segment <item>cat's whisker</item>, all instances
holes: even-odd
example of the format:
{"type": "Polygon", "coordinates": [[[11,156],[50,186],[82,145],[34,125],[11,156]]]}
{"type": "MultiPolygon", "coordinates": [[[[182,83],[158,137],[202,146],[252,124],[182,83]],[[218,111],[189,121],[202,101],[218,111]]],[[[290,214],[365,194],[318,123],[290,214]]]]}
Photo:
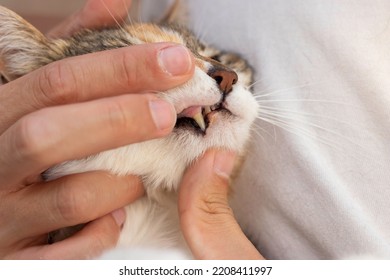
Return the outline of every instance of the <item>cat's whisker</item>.
{"type": "Polygon", "coordinates": [[[254,124],[251,129],[251,133],[252,132],[256,134],[260,137],[261,137],[264,142],[266,142],[265,138],[261,133],[261,131],[265,132],[267,134],[271,137],[273,137],[271,133],[264,128],[259,125],[255,123],[254,124]]]}
{"type": "Polygon", "coordinates": [[[290,126],[290,130],[292,128],[297,129],[302,132],[305,132],[306,136],[310,130],[309,128],[301,127],[297,124],[299,123],[320,131],[323,131],[337,137],[331,137],[332,141],[323,137],[317,137],[313,138],[315,139],[327,142],[328,144],[332,144],[333,148],[336,144],[339,149],[343,149],[343,146],[338,143],[341,142],[336,139],[342,139],[348,142],[354,146],[359,148],[358,151],[364,151],[365,147],[342,134],[335,131],[319,125],[301,118],[294,118],[290,116],[281,114],[280,112],[263,112],[262,116],[257,118],[264,120],[265,117],[272,120],[276,122],[282,123],[290,126]]]}
{"type": "MultiPolygon", "coordinates": [[[[126,16],[122,16],[122,14],[120,17],[118,13],[114,14],[116,15],[115,19],[117,19],[116,22],[120,24],[118,25],[122,27],[121,29],[123,30],[123,27],[127,24],[127,20],[129,15],[128,10],[128,8],[125,3],[124,0],[122,0],[122,4],[123,3],[125,7],[124,6],[124,11],[128,11],[126,12],[126,16]],[[120,23],[118,20],[119,18],[121,21],[120,23]]],[[[112,14],[112,11],[111,12],[112,14]]]]}
{"type": "Polygon", "coordinates": [[[281,120],[272,116],[268,116],[266,117],[263,116],[258,118],[260,119],[284,130],[300,137],[304,137],[318,141],[320,143],[330,147],[337,150],[341,152],[345,152],[345,148],[341,145],[336,141],[332,141],[329,139],[322,138],[317,135],[313,133],[309,130],[290,123],[286,121],[281,120]]]}
{"type": "MultiPolygon", "coordinates": [[[[134,24],[134,23],[130,15],[130,11],[128,10],[128,6],[125,1],[126,0],[122,0],[123,5],[125,10],[127,10],[127,20],[130,25],[134,24]]],[[[124,23],[126,23],[126,21],[124,18],[124,23]]]]}
{"type": "Polygon", "coordinates": [[[256,92],[253,93],[256,98],[263,97],[273,96],[281,94],[285,94],[290,91],[307,88],[321,84],[321,82],[315,82],[317,83],[312,82],[314,83],[306,83],[301,85],[285,88],[280,89],[271,91],[267,90],[256,92]]]}
{"type": "Polygon", "coordinates": [[[142,23],[143,22],[141,10],[142,10],[142,1],[132,1],[136,3],[131,4],[136,6],[136,10],[135,12],[137,13],[135,13],[138,17],[137,19],[136,17],[136,22],[142,23]]]}
{"type": "MultiPolygon", "coordinates": [[[[351,107],[352,106],[348,103],[339,101],[330,100],[312,99],[273,99],[263,100],[257,96],[253,96],[260,105],[264,103],[270,103],[285,102],[289,103],[294,102],[304,102],[323,103],[335,104],[339,105],[351,107]]],[[[354,108],[359,109],[364,109],[362,108],[361,108],[354,106],[354,108]]]]}
{"type": "Polygon", "coordinates": [[[263,82],[264,79],[262,79],[264,78],[260,79],[256,81],[255,81],[246,87],[247,90],[251,90],[253,87],[261,82],[263,82]]]}
{"type": "Polygon", "coordinates": [[[104,0],[100,0],[103,5],[112,18],[115,22],[119,29],[125,32],[124,27],[123,29],[123,24],[120,24],[112,12],[107,5],[104,0]]]}
{"type": "MultiPolygon", "coordinates": [[[[138,1],[134,1],[137,2],[132,5],[134,5],[136,10],[135,13],[138,17],[137,19],[132,19],[129,14],[128,19],[130,21],[130,25],[128,28],[130,29],[130,33],[132,33],[133,30],[136,34],[138,30],[143,34],[145,44],[146,43],[150,43],[150,41],[148,39],[147,33],[144,26],[145,25],[139,24],[136,23],[141,23],[143,22],[142,15],[142,2],[138,1]]],[[[125,7],[126,5],[124,1],[125,7]]]]}
{"type": "Polygon", "coordinates": [[[295,125],[283,120],[280,120],[279,118],[272,116],[262,116],[257,118],[261,120],[283,129],[289,132],[291,132],[299,136],[305,136],[314,139],[318,139],[317,135],[313,134],[307,129],[296,126],[293,125],[295,125]],[[299,132],[303,134],[299,134],[296,132],[299,132]]]}
{"type": "MultiPolygon", "coordinates": [[[[206,26],[206,21],[200,21],[197,27],[196,25],[194,29],[196,32],[197,38],[199,38],[199,41],[203,42],[209,32],[210,28],[205,28],[206,26]]],[[[203,8],[204,10],[204,7],[203,8]]]]}
{"type": "Polygon", "coordinates": [[[337,123],[345,125],[351,128],[351,127],[357,130],[361,130],[362,129],[360,125],[348,122],[343,121],[339,119],[323,115],[309,113],[305,112],[301,112],[292,110],[288,110],[284,108],[275,107],[269,106],[263,106],[263,104],[260,108],[260,113],[265,112],[269,112],[278,113],[286,115],[291,114],[295,116],[310,117],[318,119],[323,119],[336,122],[337,123]]]}
{"type": "Polygon", "coordinates": [[[204,28],[204,22],[202,22],[203,26],[199,29],[201,30],[203,30],[198,33],[199,37],[199,39],[202,43],[203,41],[204,43],[205,39],[209,33],[210,29],[211,28],[204,28]]]}
{"type": "Polygon", "coordinates": [[[336,132],[326,128],[314,123],[301,118],[295,117],[295,118],[291,116],[278,112],[263,111],[262,114],[268,116],[268,117],[271,116],[279,120],[283,119],[287,121],[290,121],[295,123],[299,122],[305,125],[325,131],[338,136],[342,138],[346,138],[344,136],[336,132]]]}
{"type": "Polygon", "coordinates": [[[259,126],[255,125],[250,129],[251,133],[250,137],[253,139],[255,135],[259,136],[262,140],[265,144],[266,143],[266,139],[265,138],[261,133],[262,132],[258,130],[262,130],[264,131],[266,130],[262,128],[259,126]]]}

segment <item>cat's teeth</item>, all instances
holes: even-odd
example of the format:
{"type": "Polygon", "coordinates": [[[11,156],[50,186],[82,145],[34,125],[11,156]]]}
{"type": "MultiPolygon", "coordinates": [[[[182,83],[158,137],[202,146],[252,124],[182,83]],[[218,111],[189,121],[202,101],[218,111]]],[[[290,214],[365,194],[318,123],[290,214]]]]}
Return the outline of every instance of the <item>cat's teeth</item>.
{"type": "Polygon", "coordinates": [[[206,129],[206,126],[204,118],[201,112],[200,112],[196,114],[192,117],[201,129],[203,131],[207,130],[206,129]]]}
{"type": "Polygon", "coordinates": [[[180,118],[191,118],[196,122],[200,129],[204,132],[206,129],[206,125],[202,111],[205,109],[200,106],[193,106],[183,110],[181,113],[179,113],[177,117],[180,118]]]}
{"type": "Polygon", "coordinates": [[[210,107],[211,106],[205,106],[204,109],[204,115],[206,115],[212,111],[210,107]]]}

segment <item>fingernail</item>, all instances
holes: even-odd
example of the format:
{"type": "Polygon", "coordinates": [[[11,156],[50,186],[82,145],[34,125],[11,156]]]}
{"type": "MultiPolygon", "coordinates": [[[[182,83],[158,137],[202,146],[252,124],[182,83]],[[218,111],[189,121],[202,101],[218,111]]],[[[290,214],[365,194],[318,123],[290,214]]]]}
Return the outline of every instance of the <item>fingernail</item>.
{"type": "Polygon", "coordinates": [[[176,119],[176,112],[173,106],[173,105],[166,101],[161,99],[154,99],[149,102],[149,105],[152,117],[156,126],[159,130],[163,130],[172,129],[175,123],[176,119]]]}
{"type": "Polygon", "coordinates": [[[124,224],[126,217],[126,213],[123,207],[112,212],[111,214],[115,221],[118,226],[120,227],[124,224]]]}
{"type": "Polygon", "coordinates": [[[233,170],[235,163],[235,154],[233,151],[223,150],[219,150],[215,152],[214,160],[214,164],[213,166],[214,172],[220,176],[224,177],[229,178],[233,170]]]}
{"type": "Polygon", "coordinates": [[[189,73],[192,67],[192,60],[190,55],[188,49],[181,45],[177,45],[169,47],[160,50],[158,58],[160,66],[163,71],[173,76],[177,76],[182,75],[189,73]]]}

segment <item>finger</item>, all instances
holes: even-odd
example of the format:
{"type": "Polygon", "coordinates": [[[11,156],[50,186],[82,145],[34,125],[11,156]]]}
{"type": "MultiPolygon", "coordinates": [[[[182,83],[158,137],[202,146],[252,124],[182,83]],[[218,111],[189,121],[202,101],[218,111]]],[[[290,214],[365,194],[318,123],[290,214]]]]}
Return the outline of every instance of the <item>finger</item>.
{"type": "Polygon", "coordinates": [[[150,94],[142,95],[126,95],[76,104],[47,108],[28,115],[20,120],[2,135],[0,137],[0,176],[3,189],[7,186],[20,185],[26,178],[30,178],[54,165],[68,160],[80,158],[106,150],[166,135],[172,130],[176,119],[176,112],[171,104],[150,94]]]}
{"type": "MultiPolygon", "coordinates": [[[[79,232],[65,240],[53,244],[47,245],[32,246],[20,250],[16,253],[7,256],[7,259],[41,259],[45,260],[64,259],[90,259],[95,258],[102,254],[105,251],[115,246],[119,237],[121,225],[121,222],[112,214],[108,214],[89,223],[79,232]]],[[[117,210],[115,215],[118,215],[117,210]]],[[[122,217],[118,219],[125,219],[122,217]]]]}
{"type": "Polygon", "coordinates": [[[98,257],[105,251],[114,247],[117,243],[119,237],[121,224],[118,224],[112,214],[110,214],[93,221],[88,224],[79,232],[69,238],[57,243],[52,244],[52,247],[48,250],[46,255],[47,259],[92,259],[98,257]]]}
{"type": "Polygon", "coordinates": [[[217,151],[213,150],[208,152],[197,162],[191,167],[185,175],[181,184],[179,194],[179,208],[181,225],[184,236],[195,258],[202,259],[258,259],[262,257],[246,237],[241,230],[228,203],[228,195],[229,175],[232,172],[234,164],[234,153],[225,151],[217,151]]]}
{"type": "Polygon", "coordinates": [[[50,64],[16,80],[0,87],[0,112],[4,112],[0,124],[0,133],[21,117],[33,111],[49,106],[79,102],[128,93],[163,91],[177,86],[190,79],[194,70],[193,58],[189,51],[182,46],[167,43],[140,45],[70,58],[50,64]]]}
{"type": "Polygon", "coordinates": [[[90,222],[134,201],[143,195],[144,191],[139,178],[132,176],[124,176],[122,177],[114,176],[105,172],[89,172],[89,173],[67,176],[54,181],[38,184],[8,195],[8,199],[0,206],[1,212],[7,211],[8,214],[2,218],[1,233],[0,240],[7,240],[7,244],[11,244],[30,236],[38,236],[61,228],[90,222]]]}
{"type": "Polygon", "coordinates": [[[70,36],[74,33],[84,28],[94,29],[107,26],[120,25],[124,22],[128,15],[128,11],[132,1],[130,0],[89,0],[82,9],[66,19],[66,20],[54,28],[49,32],[48,36],[52,37],[61,38],[70,36]]]}

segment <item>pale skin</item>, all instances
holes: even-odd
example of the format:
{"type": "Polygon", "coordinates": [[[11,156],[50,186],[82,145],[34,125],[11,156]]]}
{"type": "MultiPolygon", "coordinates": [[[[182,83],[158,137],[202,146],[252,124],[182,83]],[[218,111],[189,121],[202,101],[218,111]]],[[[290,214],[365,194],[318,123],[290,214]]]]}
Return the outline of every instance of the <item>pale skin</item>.
{"type": "MultiPolygon", "coordinates": [[[[51,64],[0,87],[0,202],[0,259],[84,259],[97,257],[104,251],[116,245],[125,216],[123,207],[145,194],[140,179],[134,176],[119,177],[100,171],[68,176],[49,182],[43,182],[40,178],[40,173],[52,165],[71,159],[79,158],[124,145],[164,136],[172,131],[176,118],[176,113],[171,105],[150,93],[175,87],[190,79],[194,70],[194,58],[185,48],[167,43],[131,47],[67,59],[51,64]],[[47,233],[56,229],[80,223],[88,223],[84,229],[66,240],[50,245],[46,244],[47,233]]],[[[179,192],[179,210],[184,235],[195,257],[201,259],[257,259],[262,257],[241,231],[228,205],[227,195],[229,176],[234,160],[234,154],[222,151],[210,151],[186,172],[179,192]]],[[[83,27],[96,27],[115,24],[128,14],[123,8],[124,2],[130,7],[131,0],[105,0],[105,5],[99,0],[89,0],[82,9],[49,33],[51,37],[66,36],[83,27]]]]}

